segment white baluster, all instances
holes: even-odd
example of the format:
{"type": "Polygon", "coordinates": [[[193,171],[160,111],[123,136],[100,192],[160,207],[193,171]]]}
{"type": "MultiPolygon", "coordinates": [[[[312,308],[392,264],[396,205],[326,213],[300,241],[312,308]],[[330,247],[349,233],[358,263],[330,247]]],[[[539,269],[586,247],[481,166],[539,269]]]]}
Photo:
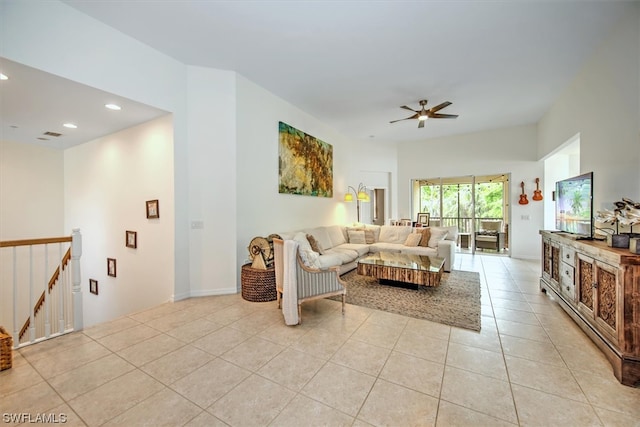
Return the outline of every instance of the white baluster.
{"type": "Polygon", "coordinates": [[[83,327],[83,308],[81,284],[80,258],[82,254],[82,238],[79,227],[72,230],[72,243],[71,245],[72,249],[71,256],[72,272],[73,294],[74,326],[74,330],[79,332],[83,327]]]}
{"type": "Polygon", "coordinates": [[[59,263],[59,270],[58,283],[56,287],[59,288],[56,292],[58,305],[58,333],[62,334],[65,329],[65,319],[63,303],[64,302],[67,289],[63,280],[63,244],[59,242],[59,257],[58,255],[59,263]]]}
{"type": "Polygon", "coordinates": [[[45,253],[45,259],[44,266],[45,264],[44,273],[44,302],[45,306],[44,319],[44,333],[46,338],[49,338],[51,334],[50,315],[50,299],[48,295],[48,283],[49,285],[48,275],[50,274],[48,268],[48,245],[46,244],[44,245],[45,253]]]}
{"type": "Polygon", "coordinates": [[[19,345],[18,315],[18,309],[17,311],[18,303],[18,297],[17,274],[17,265],[16,246],[12,247],[13,259],[13,326],[14,324],[13,333],[13,343],[16,349],[19,345]]]}
{"type": "Polygon", "coordinates": [[[33,246],[29,244],[29,306],[28,304],[30,322],[29,329],[29,341],[31,342],[35,341],[36,335],[36,328],[34,315],[33,311],[33,307],[35,306],[34,294],[33,271],[33,246]]]}

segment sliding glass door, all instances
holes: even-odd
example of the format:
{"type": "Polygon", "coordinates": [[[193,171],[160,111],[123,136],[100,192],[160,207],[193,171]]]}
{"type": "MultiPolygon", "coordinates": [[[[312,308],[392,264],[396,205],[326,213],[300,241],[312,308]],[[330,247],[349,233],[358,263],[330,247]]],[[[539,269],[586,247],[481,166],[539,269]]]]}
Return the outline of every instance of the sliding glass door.
{"type": "Polygon", "coordinates": [[[489,176],[471,176],[424,179],[413,179],[413,198],[412,203],[413,217],[416,218],[418,213],[429,213],[431,225],[452,226],[458,226],[459,233],[468,234],[464,241],[472,242],[475,231],[480,229],[481,221],[501,221],[503,230],[506,235],[508,228],[508,219],[509,181],[508,174],[498,174],[489,176]]]}

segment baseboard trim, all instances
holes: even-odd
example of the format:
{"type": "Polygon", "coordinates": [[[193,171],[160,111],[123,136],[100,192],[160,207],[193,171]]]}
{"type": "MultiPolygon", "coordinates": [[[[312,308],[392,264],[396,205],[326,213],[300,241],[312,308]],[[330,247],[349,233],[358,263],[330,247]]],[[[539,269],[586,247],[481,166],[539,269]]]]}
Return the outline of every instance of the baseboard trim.
{"type": "Polygon", "coordinates": [[[197,297],[201,297],[223,295],[236,294],[240,292],[237,288],[233,287],[233,288],[214,289],[208,290],[204,290],[192,291],[179,294],[175,294],[171,296],[171,301],[174,302],[190,298],[197,297]]]}

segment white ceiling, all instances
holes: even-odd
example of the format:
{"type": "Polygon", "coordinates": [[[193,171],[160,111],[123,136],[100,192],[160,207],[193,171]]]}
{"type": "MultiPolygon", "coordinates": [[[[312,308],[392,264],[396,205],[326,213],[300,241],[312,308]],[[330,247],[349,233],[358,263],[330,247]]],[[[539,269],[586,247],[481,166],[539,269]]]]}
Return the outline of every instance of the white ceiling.
{"type": "Polygon", "coordinates": [[[2,139],[18,142],[30,143],[62,149],[86,142],[150,120],[168,113],[161,110],[44,72],[0,57],[0,70],[10,78],[0,82],[0,130],[2,139]],[[115,103],[123,108],[119,111],[112,111],[105,108],[107,103],[115,103]],[[62,126],[66,123],[77,124],[77,129],[69,129],[62,126]],[[59,137],[44,135],[45,132],[62,133],[59,137]]]}
{"type": "Polygon", "coordinates": [[[68,5],[186,64],[235,71],[322,121],[353,140],[391,142],[408,141],[537,122],[575,76],[591,53],[633,4],[622,1],[519,0],[503,1],[287,1],[127,0],[65,0],[68,5]],[[454,104],[439,112],[460,115],[457,119],[429,120],[421,130],[414,120],[390,124],[391,120],[409,117],[411,112],[398,108],[403,104],[418,109],[418,100],[429,99],[429,108],[447,100],[454,104]]]}

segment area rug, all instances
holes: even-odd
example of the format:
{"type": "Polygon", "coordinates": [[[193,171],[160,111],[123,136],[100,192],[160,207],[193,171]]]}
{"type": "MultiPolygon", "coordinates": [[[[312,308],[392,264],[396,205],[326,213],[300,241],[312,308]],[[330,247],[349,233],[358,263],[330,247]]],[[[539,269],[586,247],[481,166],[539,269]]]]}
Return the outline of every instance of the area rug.
{"type": "Polygon", "coordinates": [[[347,285],[346,303],[367,307],[417,318],[476,331],[480,331],[481,325],[481,310],[479,273],[455,270],[450,273],[443,273],[440,286],[434,287],[420,286],[417,290],[379,284],[377,279],[360,275],[354,270],[341,277],[347,285]]]}

